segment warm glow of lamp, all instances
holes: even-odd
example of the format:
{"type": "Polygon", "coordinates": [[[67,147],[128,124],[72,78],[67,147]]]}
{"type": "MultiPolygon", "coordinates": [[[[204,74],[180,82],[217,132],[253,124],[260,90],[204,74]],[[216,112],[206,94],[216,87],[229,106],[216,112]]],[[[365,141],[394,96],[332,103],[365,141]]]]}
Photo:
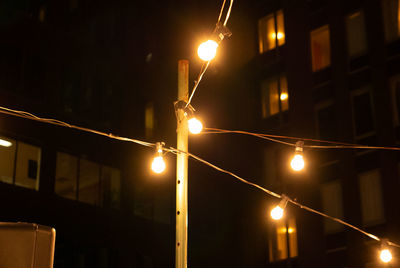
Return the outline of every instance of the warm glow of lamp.
{"type": "Polygon", "coordinates": [[[274,33],[271,34],[272,39],[276,39],[275,38],[279,40],[283,38],[284,36],[285,35],[281,32],[276,33],[278,34],[274,33]]]}
{"type": "Polygon", "coordinates": [[[212,40],[208,40],[208,41],[202,43],[198,48],[198,55],[201,59],[205,61],[209,61],[213,59],[215,56],[217,51],[218,45],[218,43],[212,40]]]}
{"type": "Polygon", "coordinates": [[[278,204],[276,207],[272,209],[270,214],[271,214],[272,219],[276,220],[280,220],[283,217],[284,211],[283,207],[282,209],[278,204]]]}
{"type": "Polygon", "coordinates": [[[303,169],[305,165],[305,163],[303,157],[303,148],[304,142],[302,141],[298,141],[296,144],[295,153],[294,157],[292,159],[290,164],[293,170],[295,171],[299,171],[303,169]]]}
{"type": "Polygon", "coordinates": [[[280,100],[283,101],[287,100],[288,98],[288,94],[286,93],[281,93],[280,96],[280,100]]]}
{"type": "Polygon", "coordinates": [[[280,220],[283,216],[284,214],[284,210],[286,206],[288,201],[288,197],[287,196],[282,194],[281,198],[282,198],[278,205],[274,208],[271,210],[270,214],[272,218],[272,219],[276,220],[280,220]]]}
{"type": "Polygon", "coordinates": [[[158,142],[156,145],[156,154],[152,162],[151,167],[152,171],[158,174],[162,173],[164,171],[166,167],[166,165],[163,158],[163,148],[162,150],[163,143],[158,142]]]}
{"type": "Polygon", "coordinates": [[[192,118],[188,120],[188,124],[189,130],[192,134],[199,134],[202,130],[203,126],[201,122],[197,119],[194,117],[192,117],[192,118]]]}
{"type": "Polygon", "coordinates": [[[298,171],[302,170],[303,169],[305,165],[303,157],[301,154],[295,154],[295,155],[292,160],[291,162],[291,166],[293,170],[298,171]]]}
{"type": "Polygon", "coordinates": [[[382,262],[387,263],[391,261],[392,259],[392,255],[389,249],[385,248],[380,251],[380,258],[382,262]]]}
{"type": "Polygon", "coordinates": [[[0,139],[0,146],[7,147],[13,146],[12,145],[12,143],[6,140],[0,139]]]}

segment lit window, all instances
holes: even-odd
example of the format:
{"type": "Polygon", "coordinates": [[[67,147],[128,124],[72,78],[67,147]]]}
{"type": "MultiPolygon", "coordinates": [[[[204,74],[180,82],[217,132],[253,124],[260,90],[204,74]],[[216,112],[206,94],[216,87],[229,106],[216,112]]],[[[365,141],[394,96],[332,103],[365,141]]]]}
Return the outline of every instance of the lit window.
{"type": "Polygon", "coordinates": [[[269,231],[269,258],[270,262],[280,261],[288,258],[298,257],[297,238],[297,230],[295,218],[291,217],[286,220],[281,220],[271,223],[272,227],[269,231]]]}
{"type": "Polygon", "coordinates": [[[284,11],[280,10],[260,19],[258,23],[259,37],[259,52],[262,53],[274,49],[277,45],[280,46],[284,44],[285,42],[284,18],[283,12],[284,11]]]}
{"type": "Polygon", "coordinates": [[[93,162],[81,158],[79,165],[79,185],[78,200],[89,204],[96,205],[100,205],[100,176],[99,178],[100,172],[100,166],[93,162]]]}
{"type": "Polygon", "coordinates": [[[330,66],[331,62],[330,43],[330,34],[328,25],[325,25],[311,32],[311,42],[312,64],[312,70],[315,72],[330,66]]]}
{"type": "MultiPolygon", "coordinates": [[[[341,185],[339,181],[335,181],[333,182],[325,183],[321,189],[322,201],[322,205],[325,213],[331,216],[339,218],[343,218],[342,194],[342,190],[341,185]]],[[[343,229],[343,225],[340,224],[329,219],[324,219],[324,223],[325,231],[329,233],[340,231],[343,229]]]]}
{"type": "Polygon", "coordinates": [[[359,174],[358,178],[359,178],[360,193],[361,201],[362,215],[363,225],[368,226],[375,225],[384,222],[384,216],[382,195],[381,186],[381,177],[378,169],[359,174]]]}
{"type": "Polygon", "coordinates": [[[40,7],[38,14],[38,18],[40,22],[44,22],[46,14],[46,9],[43,5],[42,7],[40,7]]]}
{"type": "Polygon", "coordinates": [[[371,94],[369,88],[364,88],[359,90],[352,92],[352,98],[353,114],[354,126],[355,134],[356,138],[363,138],[374,134],[374,124],[372,103],[371,94]]]}
{"type": "Polygon", "coordinates": [[[288,91],[287,80],[285,75],[281,75],[278,79],[278,77],[271,79],[266,80],[262,82],[261,89],[261,98],[262,118],[266,118],[273,115],[277,114],[280,112],[287,111],[289,108],[289,96],[288,91]]]}
{"type": "Polygon", "coordinates": [[[366,43],[366,36],[364,18],[364,14],[361,10],[346,17],[346,21],[347,37],[348,53],[350,57],[354,57],[359,56],[366,52],[367,48],[366,43]]]}
{"type": "Polygon", "coordinates": [[[154,106],[153,102],[149,102],[146,104],[145,111],[145,134],[147,138],[151,138],[152,137],[155,123],[154,120],[154,106]]]}
{"type": "Polygon", "coordinates": [[[57,152],[56,174],[55,187],[55,193],[60,196],[71,199],[75,200],[77,197],[77,186],[78,164],[78,158],[69,154],[57,152]]]}
{"type": "Polygon", "coordinates": [[[16,142],[15,140],[7,139],[9,138],[0,137],[0,141],[7,141],[11,143],[11,146],[0,146],[0,181],[6,183],[13,184],[14,172],[15,159],[16,147],[16,142]]]}
{"type": "Polygon", "coordinates": [[[382,1],[383,7],[383,14],[385,33],[385,37],[386,41],[390,42],[395,40],[399,38],[400,36],[400,6],[399,4],[400,0],[384,0],[382,1]]]}
{"type": "Polygon", "coordinates": [[[37,190],[39,190],[39,180],[41,149],[38,147],[28,144],[22,142],[18,142],[17,150],[15,180],[15,185],[37,190]]]}

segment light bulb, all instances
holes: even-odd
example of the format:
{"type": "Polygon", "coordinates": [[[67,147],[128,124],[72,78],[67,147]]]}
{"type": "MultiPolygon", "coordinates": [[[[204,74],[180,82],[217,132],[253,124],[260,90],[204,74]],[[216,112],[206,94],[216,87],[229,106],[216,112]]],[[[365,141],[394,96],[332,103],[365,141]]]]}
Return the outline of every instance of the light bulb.
{"type": "Polygon", "coordinates": [[[288,94],[286,93],[281,93],[280,98],[281,101],[284,101],[288,99],[288,94]]]}
{"type": "Polygon", "coordinates": [[[380,258],[382,262],[387,263],[391,261],[392,259],[392,255],[389,249],[385,248],[380,251],[380,258]]]}
{"type": "Polygon", "coordinates": [[[212,40],[208,40],[208,41],[202,43],[198,48],[198,55],[201,59],[205,61],[209,61],[213,59],[215,56],[217,51],[218,45],[218,43],[212,40]]]}
{"type": "Polygon", "coordinates": [[[271,211],[271,215],[272,219],[276,220],[280,220],[283,216],[284,210],[285,209],[281,208],[279,205],[277,206],[273,209],[271,211]]]}
{"type": "Polygon", "coordinates": [[[193,134],[199,134],[202,130],[203,126],[201,122],[197,119],[194,117],[190,119],[189,118],[188,123],[189,131],[193,134]]]}
{"type": "Polygon", "coordinates": [[[151,167],[154,172],[158,174],[162,173],[165,170],[166,166],[166,165],[162,156],[156,156],[153,160],[151,167]]]}
{"type": "Polygon", "coordinates": [[[303,157],[301,154],[295,154],[295,155],[292,160],[291,162],[291,166],[293,170],[298,171],[302,170],[303,169],[305,165],[303,157]]]}

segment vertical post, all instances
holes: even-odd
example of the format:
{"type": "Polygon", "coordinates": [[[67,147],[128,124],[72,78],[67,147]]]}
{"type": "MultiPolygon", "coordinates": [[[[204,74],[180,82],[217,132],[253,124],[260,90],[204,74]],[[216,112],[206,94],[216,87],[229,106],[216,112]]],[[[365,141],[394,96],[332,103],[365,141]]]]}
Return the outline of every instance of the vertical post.
{"type": "MultiPolygon", "coordinates": [[[[184,153],[178,153],[177,157],[176,180],[176,246],[175,268],[187,268],[187,247],[188,225],[188,199],[187,195],[188,191],[188,155],[184,153]]],[[[189,62],[186,60],[180,60],[178,63],[178,101],[182,100],[187,102],[189,93],[188,90],[189,62]]],[[[188,152],[188,131],[187,120],[182,109],[178,109],[177,114],[177,149],[184,152],[188,152]]]]}

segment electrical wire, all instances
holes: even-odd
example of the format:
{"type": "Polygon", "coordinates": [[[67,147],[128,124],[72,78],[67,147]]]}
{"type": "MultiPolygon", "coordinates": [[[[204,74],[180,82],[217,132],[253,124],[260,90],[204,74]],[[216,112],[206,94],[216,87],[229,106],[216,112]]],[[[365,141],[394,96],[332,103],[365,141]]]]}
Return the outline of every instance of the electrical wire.
{"type": "MultiPolygon", "coordinates": [[[[8,108],[0,106],[0,113],[6,114],[27,119],[70,128],[103,136],[113,139],[135,143],[147,147],[156,147],[156,144],[135,139],[117,136],[111,133],[106,133],[91,129],[70,124],[59,120],[47,118],[43,118],[27,112],[8,108]]],[[[191,153],[182,151],[172,147],[163,149],[166,153],[170,152],[175,154],[184,153],[195,160],[204,164],[220,172],[229,175],[246,184],[256,188],[276,198],[282,198],[282,195],[281,195],[249,181],[225,169],[219,167],[191,153]]],[[[377,241],[381,241],[382,239],[357,227],[338,218],[333,217],[304,205],[288,197],[288,201],[302,209],[337,222],[361,233],[377,241]]],[[[389,241],[388,240],[388,245],[400,248],[399,244],[389,241]]]]}
{"type": "Polygon", "coordinates": [[[99,135],[107,137],[112,139],[129,142],[135,143],[144,146],[151,147],[155,147],[155,143],[146,142],[140,140],[117,136],[111,133],[107,133],[91,129],[70,124],[59,120],[47,118],[43,118],[27,112],[18,110],[11,109],[4,107],[0,107],[0,113],[6,114],[23,118],[46,123],[65,127],[82,131],[99,135]]]}
{"type": "Polygon", "coordinates": [[[198,86],[203,77],[209,66],[210,62],[211,61],[206,61],[208,62],[203,63],[201,70],[197,79],[195,82],[194,89],[193,87],[192,92],[185,107],[185,108],[189,106],[187,105],[190,105],[191,101],[198,86]]]}
{"type": "Polygon", "coordinates": [[[357,149],[380,150],[391,150],[400,151],[399,147],[372,146],[363,145],[331,141],[314,139],[297,137],[285,136],[266,134],[254,133],[245,131],[235,130],[226,130],[214,128],[205,128],[206,131],[199,134],[214,134],[231,133],[248,135],[253,136],[264,139],[283,144],[290,146],[296,146],[295,143],[291,143],[282,141],[277,138],[283,139],[287,139],[307,141],[334,144],[339,144],[337,145],[304,145],[303,148],[320,149],[357,149]]]}
{"type": "MultiPolygon", "coordinates": [[[[182,151],[172,147],[168,149],[164,149],[175,154],[183,153],[187,155],[195,160],[200,162],[216,170],[229,175],[235,178],[244,183],[254,187],[274,197],[278,198],[282,198],[283,195],[281,195],[249,181],[231,172],[217,166],[191,153],[182,151]]],[[[368,232],[356,226],[342,220],[338,218],[331,216],[319,211],[304,205],[292,199],[285,195],[290,203],[291,203],[299,208],[318,215],[331,220],[337,222],[363,234],[368,237],[377,241],[382,241],[382,238],[368,232]]],[[[389,245],[400,248],[400,244],[395,243],[388,240],[389,245]]]]}
{"type": "Polygon", "coordinates": [[[221,8],[217,22],[217,23],[220,22],[220,21],[222,17],[223,11],[225,6],[226,0],[224,0],[221,8]]]}
{"type": "Polygon", "coordinates": [[[226,26],[231,13],[232,5],[233,7],[233,1],[235,0],[230,0],[230,4],[225,20],[223,25],[226,26]]]}

